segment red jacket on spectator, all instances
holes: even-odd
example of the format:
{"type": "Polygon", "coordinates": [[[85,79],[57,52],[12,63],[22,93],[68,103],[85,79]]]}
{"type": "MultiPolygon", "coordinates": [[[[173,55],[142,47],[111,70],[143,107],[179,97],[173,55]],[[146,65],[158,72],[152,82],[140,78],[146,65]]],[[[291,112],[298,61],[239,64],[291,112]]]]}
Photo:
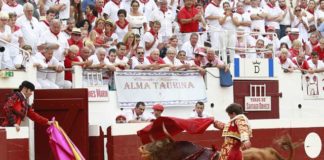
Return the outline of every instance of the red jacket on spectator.
{"type": "MultiPolygon", "coordinates": [[[[64,62],[65,69],[66,68],[72,68],[72,62],[80,62],[80,60],[76,57],[73,59],[72,59],[68,56],[66,56],[64,62]]],[[[71,81],[72,83],[72,72],[70,71],[65,71],[65,80],[71,81]]]]}
{"type": "Polygon", "coordinates": [[[307,60],[303,60],[301,64],[297,63],[297,60],[296,59],[292,59],[292,62],[301,69],[308,70],[310,68],[308,63],[307,60]]]}
{"type": "Polygon", "coordinates": [[[313,51],[317,52],[319,57],[319,60],[324,60],[324,48],[322,49],[321,50],[320,45],[316,46],[314,49],[313,47],[313,51]]]}
{"type": "Polygon", "coordinates": [[[193,21],[189,23],[185,24],[181,24],[180,21],[182,19],[187,19],[192,18],[197,14],[199,13],[199,10],[194,7],[194,5],[193,4],[190,11],[185,7],[184,7],[179,11],[178,16],[178,20],[180,28],[180,32],[184,33],[193,32],[198,32],[199,26],[199,21],[193,21]]]}
{"type": "MultiPolygon", "coordinates": [[[[73,45],[77,45],[79,48],[80,51],[83,47],[83,42],[82,38],[81,40],[77,42],[75,41],[71,38],[67,40],[69,41],[68,42],[69,46],[73,45]]],[[[80,54],[81,53],[78,53],[78,57],[80,54]]]]}

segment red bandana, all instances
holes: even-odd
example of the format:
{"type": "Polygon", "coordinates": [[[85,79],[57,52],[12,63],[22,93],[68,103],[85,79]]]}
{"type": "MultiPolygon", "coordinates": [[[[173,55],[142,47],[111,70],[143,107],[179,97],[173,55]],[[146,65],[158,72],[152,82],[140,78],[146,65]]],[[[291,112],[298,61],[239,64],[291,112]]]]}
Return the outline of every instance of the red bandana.
{"type": "Polygon", "coordinates": [[[293,48],[292,48],[288,51],[291,53],[290,57],[294,57],[298,56],[299,52],[300,51],[293,48]]]}
{"type": "Polygon", "coordinates": [[[159,36],[158,35],[158,33],[154,33],[156,32],[152,29],[151,28],[149,32],[155,37],[159,36]]]}
{"type": "Polygon", "coordinates": [[[150,1],[148,0],[140,0],[140,2],[144,4],[144,5],[150,1]]]}
{"type": "Polygon", "coordinates": [[[319,42],[318,39],[315,43],[311,41],[309,41],[313,47],[317,46],[319,42]]]}
{"type": "Polygon", "coordinates": [[[58,36],[60,32],[56,33],[55,33],[51,30],[50,30],[53,35],[55,35],[58,40],[58,36]]]}
{"type": "Polygon", "coordinates": [[[14,28],[14,32],[20,29],[21,28],[15,25],[14,28]]]}
{"type": "Polygon", "coordinates": [[[111,37],[114,32],[105,32],[105,34],[107,37],[111,37]]]}
{"type": "Polygon", "coordinates": [[[119,28],[124,29],[125,29],[126,26],[128,26],[128,22],[129,21],[125,20],[125,24],[123,25],[120,24],[122,23],[118,20],[117,22],[116,20],[116,24],[119,28]]]}
{"type": "Polygon", "coordinates": [[[267,3],[267,4],[270,8],[274,8],[276,6],[271,4],[272,3],[267,3]]]}
{"type": "Polygon", "coordinates": [[[279,7],[283,10],[284,10],[288,7],[286,5],[282,6],[279,5],[279,7]]]}
{"type": "Polygon", "coordinates": [[[100,29],[96,28],[95,30],[99,35],[103,34],[103,29],[100,29]]]}
{"type": "Polygon", "coordinates": [[[215,6],[215,7],[219,7],[220,6],[214,3],[215,2],[211,2],[209,3],[215,6]]]}
{"type": "Polygon", "coordinates": [[[281,56],[279,56],[280,64],[284,64],[287,60],[288,59],[283,60],[281,56]]]}
{"type": "Polygon", "coordinates": [[[86,19],[91,23],[89,24],[93,23],[96,17],[92,15],[86,15],[86,19]]]}
{"type": "Polygon", "coordinates": [[[313,15],[314,15],[314,8],[313,10],[307,9],[307,11],[313,15]]]}
{"type": "Polygon", "coordinates": [[[116,4],[118,7],[120,5],[120,1],[118,2],[117,2],[114,0],[111,1],[116,4]]]}
{"type": "Polygon", "coordinates": [[[97,12],[101,15],[101,14],[103,10],[103,8],[101,6],[100,8],[96,7],[97,12]]]}
{"type": "Polygon", "coordinates": [[[50,26],[48,21],[47,20],[43,20],[44,23],[49,27],[50,26]]]}

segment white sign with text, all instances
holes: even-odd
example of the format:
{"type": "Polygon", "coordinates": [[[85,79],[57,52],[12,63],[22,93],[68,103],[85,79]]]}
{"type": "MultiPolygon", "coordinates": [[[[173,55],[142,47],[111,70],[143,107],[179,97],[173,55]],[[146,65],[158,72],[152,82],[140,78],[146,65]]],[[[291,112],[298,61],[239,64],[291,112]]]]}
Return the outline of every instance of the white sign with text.
{"type": "Polygon", "coordinates": [[[101,85],[103,86],[90,86],[86,87],[88,88],[88,101],[109,101],[109,93],[108,86],[101,85]]]}
{"type": "Polygon", "coordinates": [[[245,111],[271,111],[271,98],[270,96],[254,97],[256,96],[250,97],[252,96],[246,96],[245,99],[245,111]]]}
{"type": "Polygon", "coordinates": [[[152,105],[156,103],[160,103],[166,106],[193,106],[198,101],[207,102],[206,87],[203,78],[198,71],[183,71],[179,72],[165,71],[143,71],[129,70],[127,71],[116,71],[115,76],[117,95],[117,99],[120,107],[127,108],[133,108],[137,102],[141,101],[145,102],[147,106],[152,105]]]}

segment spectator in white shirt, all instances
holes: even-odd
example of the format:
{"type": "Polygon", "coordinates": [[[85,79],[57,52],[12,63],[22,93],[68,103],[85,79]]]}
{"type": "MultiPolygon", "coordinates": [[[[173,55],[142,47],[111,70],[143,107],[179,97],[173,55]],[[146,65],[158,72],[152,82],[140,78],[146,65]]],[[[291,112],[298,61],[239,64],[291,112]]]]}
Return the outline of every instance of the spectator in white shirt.
{"type": "Polygon", "coordinates": [[[100,47],[98,49],[97,47],[95,54],[89,57],[88,60],[93,62],[91,66],[91,68],[94,68],[101,69],[105,68],[111,71],[115,71],[116,70],[115,68],[108,59],[107,57],[106,59],[106,50],[104,48],[100,47]]]}
{"type": "Polygon", "coordinates": [[[53,50],[51,44],[45,44],[44,47],[41,52],[36,53],[35,57],[38,61],[39,62],[34,64],[37,68],[42,69],[50,69],[48,70],[44,70],[40,71],[40,69],[37,73],[37,79],[40,84],[42,89],[50,89],[67,88],[71,88],[72,86],[71,82],[63,80],[58,80],[57,78],[57,74],[64,74],[64,68],[63,64],[58,61],[53,55],[53,50]],[[49,71],[49,70],[53,70],[54,71],[49,71]]]}
{"type": "Polygon", "coordinates": [[[250,16],[252,21],[251,26],[251,28],[259,28],[261,33],[264,33],[265,31],[265,19],[267,14],[266,14],[265,10],[261,7],[260,6],[260,0],[251,0],[251,8],[247,11],[251,14],[250,16]]]}
{"type": "Polygon", "coordinates": [[[121,0],[112,0],[107,3],[105,5],[103,9],[103,13],[106,13],[109,17],[109,18],[113,20],[113,22],[117,21],[118,20],[118,16],[117,13],[119,9],[122,9],[120,4],[121,2],[121,0]]]}
{"type": "Polygon", "coordinates": [[[61,21],[57,19],[53,19],[50,24],[50,29],[42,34],[39,40],[38,45],[38,49],[41,50],[42,50],[42,44],[46,44],[45,43],[49,44],[55,48],[51,48],[54,49],[54,57],[61,62],[63,62],[67,53],[69,46],[67,39],[62,33],[61,30],[61,21]]]}
{"type": "Polygon", "coordinates": [[[323,69],[324,67],[324,62],[320,60],[319,61],[319,56],[317,52],[312,52],[311,55],[311,59],[307,61],[309,65],[309,67],[313,70],[319,69],[323,69]]]}
{"type": "Polygon", "coordinates": [[[206,58],[204,66],[205,68],[210,67],[216,67],[220,69],[225,69],[225,71],[228,71],[229,67],[222,61],[220,59],[216,54],[214,49],[210,48],[207,49],[207,54],[205,58],[206,58]]]}
{"type": "Polygon", "coordinates": [[[23,14],[23,9],[22,5],[19,4],[15,1],[17,0],[6,0],[6,3],[3,3],[3,5],[1,9],[1,11],[5,12],[6,13],[11,13],[9,12],[13,13],[12,12],[16,13],[18,17],[22,16],[23,14]]]}
{"type": "Polygon", "coordinates": [[[297,6],[297,8],[296,6],[294,10],[294,14],[295,15],[291,16],[292,24],[290,25],[294,28],[298,28],[300,36],[304,41],[307,41],[308,39],[308,28],[309,30],[308,22],[307,18],[302,15],[302,11],[301,7],[297,6]]]}
{"type": "Polygon", "coordinates": [[[277,35],[279,35],[279,30],[280,28],[279,23],[283,18],[286,11],[287,13],[287,10],[283,11],[279,8],[277,4],[277,0],[269,0],[265,8],[266,8],[267,15],[266,22],[266,26],[273,26],[276,30],[277,35]]]}
{"type": "Polygon", "coordinates": [[[137,47],[136,51],[135,56],[134,55],[131,59],[132,65],[131,69],[144,70],[154,70],[155,66],[157,69],[158,65],[156,64],[151,64],[148,59],[144,56],[144,48],[142,47],[137,47]]]}
{"type": "Polygon", "coordinates": [[[168,40],[172,35],[172,22],[174,21],[175,17],[175,16],[172,11],[173,10],[168,9],[167,2],[167,0],[159,0],[160,8],[161,9],[158,9],[154,10],[150,18],[150,22],[158,21],[161,22],[161,27],[159,31],[159,35],[161,36],[163,42],[168,40]]]}
{"type": "Polygon", "coordinates": [[[209,115],[204,112],[204,103],[199,101],[198,101],[195,106],[195,108],[193,112],[190,116],[190,118],[206,118],[210,117],[209,115]]]}
{"type": "Polygon", "coordinates": [[[46,15],[45,19],[40,22],[40,24],[41,32],[45,32],[49,30],[50,25],[51,21],[55,18],[56,11],[54,9],[50,8],[50,9],[46,11],[46,15]]]}
{"type": "Polygon", "coordinates": [[[219,7],[220,3],[221,0],[212,0],[207,6],[205,10],[205,18],[207,22],[208,25],[212,26],[211,29],[211,31],[216,31],[214,32],[210,32],[211,39],[211,43],[213,48],[220,48],[220,41],[219,36],[222,30],[222,28],[219,22],[219,20],[224,12],[222,8],[219,7]]]}
{"type": "Polygon", "coordinates": [[[167,50],[166,55],[167,56],[163,58],[163,59],[165,63],[166,64],[170,64],[168,65],[174,66],[174,70],[188,70],[190,67],[190,65],[186,64],[182,64],[179,59],[176,58],[176,54],[177,54],[175,49],[173,47],[169,47],[167,50]]]}
{"type": "Polygon", "coordinates": [[[7,43],[12,43],[12,38],[11,29],[7,24],[9,17],[7,13],[1,12],[0,13],[0,21],[1,19],[0,26],[0,38],[2,41],[0,41],[0,47],[4,48],[2,49],[4,50],[0,52],[0,70],[3,69],[7,68],[8,69],[13,69],[14,67],[14,65],[13,65],[10,53],[9,46],[7,43]],[[5,42],[2,42],[3,40],[5,42]]]}
{"type": "Polygon", "coordinates": [[[154,20],[153,25],[150,31],[145,33],[143,39],[145,43],[145,55],[147,56],[155,49],[162,48],[158,46],[161,42],[161,38],[159,37],[158,33],[161,27],[161,23],[159,21],[155,21],[154,20]]]}
{"type": "Polygon", "coordinates": [[[243,27],[245,32],[250,32],[251,30],[251,22],[250,13],[244,11],[244,6],[243,2],[237,2],[237,4],[236,13],[233,14],[234,20],[233,22],[235,23],[237,27],[243,27]]]}
{"type": "Polygon", "coordinates": [[[144,113],[145,109],[145,103],[143,102],[137,102],[135,108],[131,109],[130,111],[126,113],[126,118],[128,123],[139,123],[146,122],[150,121],[150,117],[144,113]]]}
{"type": "Polygon", "coordinates": [[[281,38],[285,36],[285,31],[287,27],[291,27],[291,16],[293,16],[291,12],[291,6],[288,6],[287,2],[286,4],[286,0],[279,0],[279,7],[284,13],[284,14],[281,21],[279,22],[280,24],[280,31],[279,38],[281,38]]]}
{"type": "Polygon", "coordinates": [[[42,34],[38,20],[34,17],[33,16],[34,7],[33,6],[31,3],[25,3],[23,7],[24,15],[18,18],[16,22],[17,26],[21,28],[22,31],[25,44],[32,46],[33,50],[33,53],[36,53],[37,49],[37,43],[40,36],[42,34]]]}
{"type": "Polygon", "coordinates": [[[116,67],[117,67],[121,70],[129,69],[131,67],[128,65],[129,59],[130,58],[126,57],[126,46],[123,42],[119,42],[117,45],[117,53],[116,62],[115,60],[116,67]]]}
{"type": "Polygon", "coordinates": [[[194,59],[195,55],[194,53],[200,46],[198,44],[198,37],[199,37],[197,33],[192,33],[190,37],[189,41],[185,42],[182,46],[182,49],[180,50],[184,50],[186,53],[187,59],[190,60],[194,59]]]}
{"type": "Polygon", "coordinates": [[[294,71],[297,67],[292,61],[290,58],[288,58],[289,55],[287,54],[289,54],[287,49],[283,48],[282,50],[281,48],[281,52],[279,58],[278,56],[279,63],[281,66],[281,67],[284,71],[285,72],[293,72],[293,69],[294,71]]]}
{"type": "MultiPolygon", "coordinates": [[[[236,28],[237,20],[233,15],[233,8],[231,8],[229,2],[224,2],[223,5],[224,13],[220,19],[219,22],[222,26],[222,28],[226,31],[222,33],[221,42],[222,45],[221,48],[232,48],[229,50],[230,54],[231,61],[233,61],[234,55],[235,51],[234,53],[233,47],[234,49],[236,42],[236,28]]],[[[222,54],[222,58],[225,59],[226,59],[227,55],[226,51],[223,51],[222,54]]]]}

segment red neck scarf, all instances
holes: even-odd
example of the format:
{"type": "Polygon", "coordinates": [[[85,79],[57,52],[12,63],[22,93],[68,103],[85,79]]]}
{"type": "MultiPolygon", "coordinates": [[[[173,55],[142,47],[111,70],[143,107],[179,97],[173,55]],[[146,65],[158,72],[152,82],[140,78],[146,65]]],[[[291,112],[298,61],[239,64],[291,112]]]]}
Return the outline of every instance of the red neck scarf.
{"type": "Polygon", "coordinates": [[[163,13],[164,15],[165,13],[166,11],[167,13],[167,8],[163,8],[163,10],[161,7],[160,9],[163,13]]]}
{"type": "Polygon", "coordinates": [[[48,21],[47,20],[43,20],[44,23],[49,27],[50,26],[48,21]]]}
{"type": "Polygon", "coordinates": [[[7,4],[8,6],[13,7],[15,7],[19,4],[17,2],[11,1],[13,2],[9,4],[8,2],[7,4]]]}
{"type": "Polygon", "coordinates": [[[124,29],[125,29],[126,26],[128,26],[128,22],[126,19],[124,24],[123,26],[119,20],[115,22],[117,23],[116,24],[119,28],[124,29]]]}
{"type": "Polygon", "coordinates": [[[95,30],[99,35],[103,34],[103,29],[100,29],[96,28],[95,30]]]}
{"type": "Polygon", "coordinates": [[[312,10],[311,11],[308,7],[307,11],[313,15],[314,15],[314,9],[312,10]]]}
{"type": "Polygon", "coordinates": [[[292,48],[288,51],[291,53],[291,57],[295,57],[298,56],[299,52],[300,51],[293,48],[292,48]]]}
{"type": "Polygon", "coordinates": [[[117,2],[114,0],[111,1],[116,4],[118,7],[120,5],[120,1],[118,2],[117,2]]]}
{"type": "Polygon", "coordinates": [[[97,12],[100,14],[102,13],[103,9],[102,7],[96,7],[97,12]]]}
{"type": "Polygon", "coordinates": [[[235,11],[237,12],[237,13],[242,15],[243,13],[244,15],[244,9],[240,9],[235,11]]]}
{"type": "Polygon", "coordinates": [[[279,5],[279,6],[281,10],[284,10],[288,7],[286,5],[282,6],[279,5]]]}
{"type": "Polygon", "coordinates": [[[311,44],[313,48],[318,45],[319,41],[318,40],[315,42],[309,41],[311,44]]]}
{"type": "Polygon", "coordinates": [[[140,2],[144,4],[144,5],[150,1],[148,0],[140,0],[140,2]]]}
{"type": "Polygon", "coordinates": [[[92,21],[94,21],[96,17],[93,15],[86,15],[86,19],[89,20],[90,24],[94,22],[92,21]]]}
{"type": "Polygon", "coordinates": [[[284,64],[287,60],[287,57],[285,60],[280,56],[279,55],[280,64],[284,64]]]}
{"type": "Polygon", "coordinates": [[[57,40],[58,38],[58,36],[60,32],[58,32],[56,33],[51,30],[50,30],[52,34],[56,36],[57,40]]]}
{"type": "Polygon", "coordinates": [[[105,32],[105,34],[107,37],[111,37],[113,33],[114,32],[105,32]]]}
{"type": "Polygon", "coordinates": [[[20,29],[21,28],[15,25],[14,28],[14,32],[20,29]]]}
{"type": "Polygon", "coordinates": [[[299,6],[303,9],[306,9],[307,8],[307,4],[305,5],[301,5],[299,6]]]}
{"type": "Polygon", "coordinates": [[[270,3],[267,3],[267,4],[270,8],[274,8],[276,6],[270,3]]]}
{"type": "Polygon", "coordinates": [[[159,36],[158,35],[158,33],[157,33],[151,28],[149,32],[155,37],[159,36]]]}
{"type": "Polygon", "coordinates": [[[219,7],[219,5],[215,4],[212,0],[210,3],[216,7],[219,7]]]}
{"type": "Polygon", "coordinates": [[[201,66],[201,62],[198,60],[194,59],[194,63],[198,66],[201,66]]]}
{"type": "Polygon", "coordinates": [[[155,62],[159,64],[165,64],[165,63],[162,58],[159,57],[158,60],[152,60],[154,59],[150,56],[148,56],[147,59],[148,59],[150,63],[155,63],[155,62]]]}

